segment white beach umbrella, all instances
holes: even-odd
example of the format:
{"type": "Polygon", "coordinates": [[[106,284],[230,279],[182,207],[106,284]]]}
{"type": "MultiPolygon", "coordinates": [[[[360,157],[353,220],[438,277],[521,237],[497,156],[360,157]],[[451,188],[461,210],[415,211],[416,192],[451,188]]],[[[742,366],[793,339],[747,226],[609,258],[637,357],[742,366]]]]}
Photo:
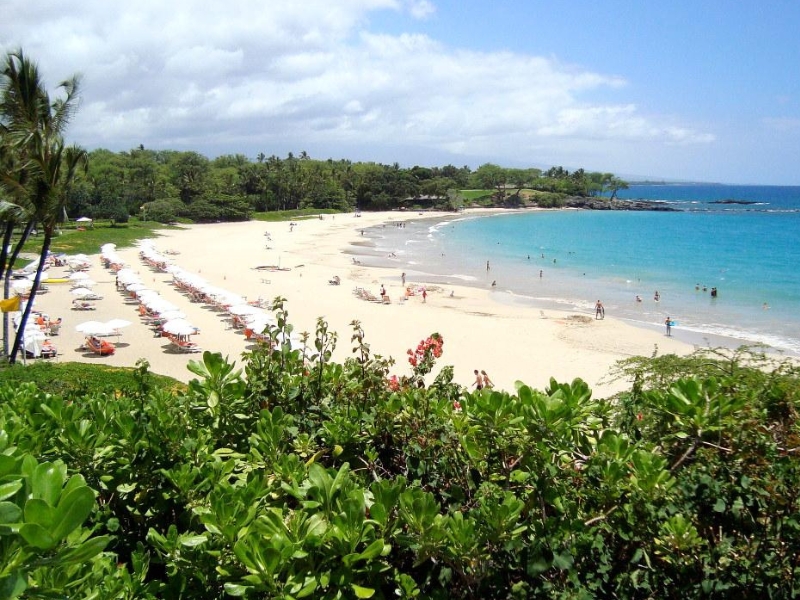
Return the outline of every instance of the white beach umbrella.
{"type": "Polygon", "coordinates": [[[76,273],[71,273],[67,278],[73,281],[87,279],[90,277],[88,273],[82,272],[74,272],[76,273]]]}
{"type": "Polygon", "coordinates": [[[156,298],[148,301],[144,303],[146,307],[152,311],[159,313],[175,310],[179,310],[177,306],[172,303],[165,300],[156,298]]]}
{"type": "Polygon", "coordinates": [[[193,326],[190,322],[184,319],[174,319],[163,323],[162,330],[173,335],[191,335],[197,333],[197,328],[193,326]]]}
{"type": "Polygon", "coordinates": [[[114,333],[114,328],[111,327],[106,323],[98,321],[87,321],[76,326],[76,330],[87,335],[102,336],[107,336],[114,333]]]}
{"type": "Polygon", "coordinates": [[[18,280],[11,281],[11,285],[14,289],[19,291],[28,290],[32,287],[34,281],[27,279],[22,279],[18,280]]]}
{"type": "Polygon", "coordinates": [[[253,320],[247,320],[246,323],[247,328],[251,329],[256,332],[261,333],[269,326],[276,326],[276,320],[269,315],[256,315],[253,320]]]}
{"type": "Polygon", "coordinates": [[[83,287],[91,287],[98,284],[97,282],[91,279],[87,278],[72,282],[72,289],[83,287]]]}
{"type": "Polygon", "coordinates": [[[157,291],[147,288],[136,291],[136,295],[142,304],[145,304],[151,301],[156,300],[165,300],[157,291]]]}
{"type": "Polygon", "coordinates": [[[159,317],[167,321],[177,319],[186,319],[186,315],[179,310],[170,310],[164,311],[159,313],[159,317]]]}
{"type": "Polygon", "coordinates": [[[117,330],[126,327],[130,326],[132,323],[129,321],[122,319],[117,318],[109,320],[105,324],[113,330],[117,330]]]}
{"type": "Polygon", "coordinates": [[[132,292],[137,292],[142,291],[148,289],[143,283],[138,282],[136,283],[132,283],[125,285],[125,289],[132,292]]]}
{"type": "Polygon", "coordinates": [[[116,249],[116,244],[112,243],[106,243],[102,245],[101,246],[101,252],[103,253],[107,253],[116,249]]]}
{"type": "Polygon", "coordinates": [[[136,272],[129,268],[123,268],[118,271],[116,275],[117,279],[122,283],[132,283],[136,282],[141,281],[140,277],[136,272]]]}
{"type": "Polygon", "coordinates": [[[226,290],[219,290],[214,293],[205,292],[212,296],[217,303],[228,306],[232,306],[246,304],[246,299],[242,296],[226,290]]]}
{"type": "Polygon", "coordinates": [[[70,292],[77,297],[79,297],[90,295],[94,296],[96,294],[91,289],[84,287],[73,288],[70,292]]]}
{"type": "Polygon", "coordinates": [[[242,318],[248,323],[259,321],[264,321],[269,323],[276,324],[277,320],[273,314],[262,310],[261,312],[246,315],[242,318]]]}
{"type": "Polygon", "coordinates": [[[238,316],[261,314],[265,314],[262,309],[246,304],[237,304],[239,305],[230,306],[227,310],[230,314],[238,316]]]}
{"type": "Polygon", "coordinates": [[[80,332],[85,333],[87,329],[91,330],[103,326],[104,324],[103,322],[95,320],[86,321],[81,323],[75,326],[75,330],[80,332]]]}

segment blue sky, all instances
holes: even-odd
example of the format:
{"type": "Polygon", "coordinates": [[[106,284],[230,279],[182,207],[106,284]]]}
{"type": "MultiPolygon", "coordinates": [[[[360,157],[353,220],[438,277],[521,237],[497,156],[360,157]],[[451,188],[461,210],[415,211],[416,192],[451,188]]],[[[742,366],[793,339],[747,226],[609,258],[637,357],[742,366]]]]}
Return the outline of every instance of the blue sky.
{"type": "Polygon", "coordinates": [[[83,74],[83,105],[70,129],[70,139],[87,147],[122,151],[137,147],[198,150],[210,156],[239,153],[249,156],[307,152],[314,158],[368,160],[405,165],[477,165],[487,162],[516,167],[557,165],[618,173],[623,176],[723,182],[800,185],[800,40],[800,3],[785,1],[759,2],[676,1],[671,3],[574,0],[565,4],[532,0],[480,2],[473,0],[306,0],[302,2],[231,0],[224,3],[79,0],[75,2],[4,0],[0,32],[0,50],[20,47],[38,61],[49,83],[77,72],[83,74]]]}

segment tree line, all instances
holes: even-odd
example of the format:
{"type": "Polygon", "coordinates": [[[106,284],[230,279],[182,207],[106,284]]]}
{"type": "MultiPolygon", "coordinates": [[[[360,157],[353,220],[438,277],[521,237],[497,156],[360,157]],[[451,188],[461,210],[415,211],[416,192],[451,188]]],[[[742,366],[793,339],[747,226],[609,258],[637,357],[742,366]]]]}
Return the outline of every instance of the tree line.
{"type": "Polygon", "coordinates": [[[210,159],[194,151],[150,150],[140,146],[132,151],[115,153],[101,148],[89,153],[89,167],[85,175],[79,175],[67,193],[66,208],[70,215],[124,221],[131,216],[163,222],[184,218],[197,222],[247,220],[253,212],[304,209],[347,211],[395,210],[405,208],[430,208],[456,210],[469,201],[460,191],[465,189],[490,190],[484,201],[501,206],[518,206],[524,203],[523,189],[552,194],[545,201],[551,206],[560,197],[614,195],[628,185],[611,173],[589,172],[581,169],[571,172],[559,166],[544,171],[537,168],[505,168],[488,162],[474,170],[467,166],[403,167],[372,162],[355,162],[344,159],[313,160],[305,151],[281,157],[260,153],[254,161],[241,154],[226,155],[210,159]]]}

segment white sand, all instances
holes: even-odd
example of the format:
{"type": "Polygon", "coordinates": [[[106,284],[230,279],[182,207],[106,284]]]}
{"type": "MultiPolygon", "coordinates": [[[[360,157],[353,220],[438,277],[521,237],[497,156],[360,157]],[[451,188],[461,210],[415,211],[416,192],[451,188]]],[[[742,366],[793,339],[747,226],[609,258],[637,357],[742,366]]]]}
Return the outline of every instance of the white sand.
{"type": "MultiPolygon", "coordinates": [[[[616,360],[636,355],[651,355],[657,345],[660,353],[690,353],[694,346],[659,332],[636,328],[611,317],[596,321],[592,315],[529,308],[494,301],[489,290],[453,286],[429,293],[425,304],[418,295],[403,303],[400,272],[356,265],[346,250],[359,239],[361,229],[384,222],[409,219],[409,215],[397,213],[365,213],[357,219],[352,214],[298,221],[294,228],[288,223],[252,222],[189,226],[180,231],[166,231],[154,242],[158,251],[175,250],[172,262],[218,286],[245,296],[249,299],[285,297],[290,321],[297,331],[314,333],[318,316],[324,318],[339,337],[335,360],[343,360],[351,351],[352,320],[360,321],[373,353],[396,358],[393,374],[410,374],[406,351],[435,331],[444,337],[444,353],[438,365],[454,365],[456,382],[471,387],[474,369],[485,369],[498,388],[513,391],[517,380],[542,390],[552,376],[562,383],[580,377],[589,383],[597,397],[629,388],[627,382],[603,382],[616,360]],[[382,283],[392,301],[389,305],[366,302],[352,294],[357,285],[377,294],[382,283]],[[256,266],[278,264],[292,270],[275,272],[255,270],[256,266]],[[328,284],[333,274],[342,278],[339,287],[328,284]]],[[[123,296],[115,289],[115,274],[103,268],[97,255],[89,274],[97,283],[95,290],[104,296],[94,311],[71,311],[72,298],[66,284],[49,284],[49,292],[38,297],[35,308],[63,321],[61,335],[52,339],[60,351],[57,360],[132,366],[141,358],[149,360],[151,371],[187,381],[195,377],[185,366],[199,355],[173,353],[167,338],[158,338],[140,321],[135,306],[124,302],[123,296]],[[87,320],[104,320],[120,318],[134,322],[118,338],[108,338],[118,346],[115,355],[103,358],[78,349],[84,338],[74,327],[87,320]]],[[[152,271],[139,260],[137,247],[117,251],[151,288],[179,306],[202,332],[193,338],[204,349],[220,352],[241,364],[241,353],[250,346],[241,333],[229,328],[222,315],[191,301],[172,286],[170,274],[152,271]]],[[[48,275],[55,278],[67,269],[52,268],[48,275]]],[[[425,281],[408,278],[408,283],[425,285],[425,281]]]]}

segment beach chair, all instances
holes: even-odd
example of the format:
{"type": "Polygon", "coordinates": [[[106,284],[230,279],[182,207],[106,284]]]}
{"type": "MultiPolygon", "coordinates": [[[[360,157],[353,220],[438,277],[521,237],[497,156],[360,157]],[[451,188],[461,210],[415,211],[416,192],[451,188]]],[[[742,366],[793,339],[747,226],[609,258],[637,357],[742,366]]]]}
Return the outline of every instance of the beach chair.
{"type": "Polygon", "coordinates": [[[187,339],[183,339],[176,336],[170,336],[170,339],[173,345],[175,345],[181,352],[190,353],[197,353],[202,351],[199,345],[187,339]]]}
{"type": "Polygon", "coordinates": [[[48,325],[48,331],[49,335],[54,336],[59,335],[62,322],[61,318],[54,321],[50,321],[48,325]]]}
{"type": "Polygon", "coordinates": [[[74,300],[73,303],[72,310],[78,310],[82,311],[89,310],[95,310],[96,306],[92,302],[80,300],[74,300]]]}
{"type": "Polygon", "coordinates": [[[101,340],[94,336],[90,336],[85,339],[84,347],[92,352],[101,356],[109,356],[115,353],[115,348],[113,344],[104,340],[101,340]]]}

